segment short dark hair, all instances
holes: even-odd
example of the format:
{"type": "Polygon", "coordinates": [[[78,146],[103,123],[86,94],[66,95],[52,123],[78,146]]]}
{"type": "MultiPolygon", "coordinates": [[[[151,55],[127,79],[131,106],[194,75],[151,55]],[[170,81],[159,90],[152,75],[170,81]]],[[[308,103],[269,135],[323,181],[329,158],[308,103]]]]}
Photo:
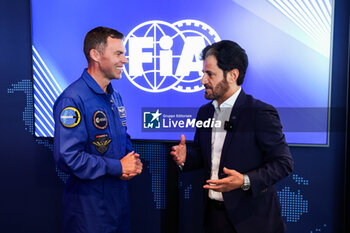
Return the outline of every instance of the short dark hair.
{"type": "Polygon", "coordinates": [[[93,29],[88,32],[85,37],[84,42],[84,53],[87,60],[89,62],[91,58],[90,57],[90,50],[92,49],[96,49],[100,51],[103,51],[107,43],[107,38],[109,37],[119,39],[123,39],[124,35],[120,32],[114,29],[100,26],[93,29]]]}
{"type": "Polygon", "coordinates": [[[237,85],[242,85],[244,80],[245,75],[248,65],[248,58],[246,53],[244,49],[243,49],[235,42],[227,40],[223,40],[209,45],[203,49],[201,56],[202,60],[212,55],[216,57],[218,67],[223,70],[226,78],[227,72],[233,69],[239,69],[239,76],[237,80],[237,85]]]}

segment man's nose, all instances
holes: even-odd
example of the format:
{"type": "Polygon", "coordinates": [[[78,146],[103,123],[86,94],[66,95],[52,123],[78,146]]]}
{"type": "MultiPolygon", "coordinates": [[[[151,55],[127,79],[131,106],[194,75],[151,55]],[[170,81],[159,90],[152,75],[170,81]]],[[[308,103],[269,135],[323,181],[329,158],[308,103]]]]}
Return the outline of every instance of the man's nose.
{"type": "Polygon", "coordinates": [[[204,85],[208,83],[208,78],[206,73],[204,73],[201,80],[201,84],[204,85]]]}
{"type": "Polygon", "coordinates": [[[123,59],[122,62],[125,63],[123,64],[128,63],[128,61],[125,55],[123,55],[123,59]]]}

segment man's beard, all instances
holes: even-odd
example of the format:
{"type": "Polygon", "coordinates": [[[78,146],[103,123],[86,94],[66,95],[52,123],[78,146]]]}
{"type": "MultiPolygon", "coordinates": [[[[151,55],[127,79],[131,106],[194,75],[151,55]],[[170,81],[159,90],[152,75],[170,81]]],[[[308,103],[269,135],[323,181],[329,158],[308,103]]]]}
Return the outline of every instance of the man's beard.
{"type": "Polygon", "coordinates": [[[216,100],[220,98],[228,91],[229,87],[229,85],[226,79],[226,77],[224,77],[224,79],[217,84],[214,88],[205,83],[204,87],[207,89],[211,89],[212,91],[210,94],[205,91],[205,98],[209,100],[216,100]]]}

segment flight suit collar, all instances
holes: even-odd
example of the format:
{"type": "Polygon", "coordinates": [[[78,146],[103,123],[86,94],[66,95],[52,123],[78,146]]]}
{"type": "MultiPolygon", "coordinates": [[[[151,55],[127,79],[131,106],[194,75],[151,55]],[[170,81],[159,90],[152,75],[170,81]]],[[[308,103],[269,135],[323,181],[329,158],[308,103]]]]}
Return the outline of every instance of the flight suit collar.
{"type": "MultiPolygon", "coordinates": [[[[87,67],[83,72],[82,77],[90,88],[92,90],[97,94],[106,94],[98,84],[93,78],[87,71],[87,67]]],[[[107,90],[108,94],[112,94],[114,91],[111,83],[109,83],[108,87],[107,85],[107,90]]]]}

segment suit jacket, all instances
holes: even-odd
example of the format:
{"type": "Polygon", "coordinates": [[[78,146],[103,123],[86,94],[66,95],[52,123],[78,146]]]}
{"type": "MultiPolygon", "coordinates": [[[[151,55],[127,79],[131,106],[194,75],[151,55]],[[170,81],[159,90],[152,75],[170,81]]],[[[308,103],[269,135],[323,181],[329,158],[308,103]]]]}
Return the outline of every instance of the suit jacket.
{"type": "MultiPolygon", "coordinates": [[[[293,168],[293,161],[283,133],[278,113],[275,108],[246,94],[242,89],[233,107],[229,120],[233,126],[232,130],[227,132],[222,151],[219,169],[219,179],[224,178],[223,167],[230,169],[234,169],[243,174],[247,174],[250,177],[251,187],[249,191],[245,191],[238,189],[227,192],[223,192],[224,203],[230,219],[235,227],[238,233],[277,233],[285,231],[285,226],[282,219],[281,212],[281,208],[274,184],[291,173],[293,168]]],[[[211,172],[211,136],[212,132],[211,128],[197,128],[194,140],[193,148],[188,153],[183,171],[204,168],[205,172],[205,179],[209,179],[211,172]]],[[[212,118],[215,110],[211,102],[199,108],[197,119],[202,121],[212,118]]],[[[208,197],[208,191],[205,189],[205,205],[208,197]]]]}

